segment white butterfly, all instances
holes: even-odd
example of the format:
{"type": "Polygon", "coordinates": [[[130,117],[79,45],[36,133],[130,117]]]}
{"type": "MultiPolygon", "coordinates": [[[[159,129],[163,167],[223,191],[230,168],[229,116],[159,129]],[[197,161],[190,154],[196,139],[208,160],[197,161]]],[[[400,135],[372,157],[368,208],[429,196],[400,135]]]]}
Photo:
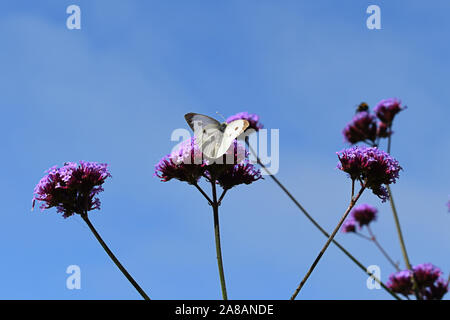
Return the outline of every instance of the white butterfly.
{"type": "Polygon", "coordinates": [[[208,116],[194,113],[188,113],[184,116],[187,122],[193,131],[198,145],[203,154],[212,159],[216,159],[225,154],[235,139],[249,127],[249,121],[243,119],[235,120],[227,124],[226,122],[221,123],[214,119],[208,116]]]}

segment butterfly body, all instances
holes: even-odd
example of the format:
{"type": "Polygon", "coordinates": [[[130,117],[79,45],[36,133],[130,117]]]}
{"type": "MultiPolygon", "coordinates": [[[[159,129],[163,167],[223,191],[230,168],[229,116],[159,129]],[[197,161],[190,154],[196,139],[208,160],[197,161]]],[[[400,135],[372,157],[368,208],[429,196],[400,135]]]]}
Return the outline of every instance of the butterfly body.
{"type": "Polygon", "coordinates": [[[206,157],[217,159],[227,152],[234,140],[249,126],[249,122],[243,119],[235,120],[229,123],[224,122],[222,123],[208,116],[195,113],[189,113],[185,115],[186,121],[194,132],[198,146],[206,157]]]}

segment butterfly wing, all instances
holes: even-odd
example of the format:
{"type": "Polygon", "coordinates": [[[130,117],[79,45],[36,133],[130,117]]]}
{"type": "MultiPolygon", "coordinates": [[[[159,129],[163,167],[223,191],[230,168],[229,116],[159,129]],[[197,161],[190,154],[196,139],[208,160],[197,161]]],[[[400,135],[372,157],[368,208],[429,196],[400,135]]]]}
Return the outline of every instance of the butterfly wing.
{"type": "Polygon", "coordinates": [[[186,113],[184,117],[188,124],[194,132],[195,132],[198,127],[209,127],[207,126],[215,127],[219,128],[221,124],[216,120],[208,116],[195,113],[186,113]]]}
{"type": "Polygon", "coordinates": [[[221,124],[216,120],[208,116],[194,113],[189,113],[185,115],[186,121],[194,132],[195,138],[198,145],[203,154],[210,158],[217,158],[220,156],[217,153],[223,139],[224,134],[221,130],[221,124]]]}
{"type": "Polygon", "coordinates": [[[220,146],[218,148],[216,157],[219,157],[226,153],[235,139],[247,129],[249,125],[248,121],[243,119],[239,119],[231,122],[227,125],[224,131],[223,136],[220,142],[220,146]]]}
{"type": "Polygon", "coordinates": [[[223,133],[220,131],[216,131],[212,134],[208,135],[208,133],[203,135],[202,138],[201,144],[199,144],[199,146],[203,154],[207,157],[213,159],[220,157],[219,150],[221,143],[223,139],[223,133]]]}

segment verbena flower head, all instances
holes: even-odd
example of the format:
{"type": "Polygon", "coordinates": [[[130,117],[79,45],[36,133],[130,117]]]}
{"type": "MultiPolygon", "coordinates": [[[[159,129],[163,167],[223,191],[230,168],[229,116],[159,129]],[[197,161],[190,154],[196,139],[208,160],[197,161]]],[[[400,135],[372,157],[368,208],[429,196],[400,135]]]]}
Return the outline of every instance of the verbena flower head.
{"type": "Polygon", "coordinates": [[[404,270],[400,271],[390,275],[389,280],[387,284],[387,287],[391,289],[393,292],[402,294],[406,296],[407,296],[413,293],[413,288],[412,275],[413,273],[409,270],[404,270]]]}
{"type": "Polygon", "coordinates": [[[245,160],[240,163],[228,168],[220,173],[217,178],[217,181],[222,188],[226,190],[231,188],[240,184],[250,184],[262,178],[261,171],[248,161],[249,160],[245,160]]]}
{"type": "Polygon", "coordinates": [[[358,206],[357,206],[352,210],[351,215],[354,220],[354,221],[358,222],[359,228],[361,228],[366,225],[369,225],[372,221],[376,220],[378,210],[374,207],[368,204],[362,204],[358,206]]]}
{"type": "Polygon", "coordinates": [[[370,141],[373,145],[377,137],[377,124],[374,116],[366,111],[361,111],[356,114],[353,118],[351,122],[347,124],[343,131],[343,134],[346,141],[352,144],[355,144],[359,142],[370,141]]]}
{"type": "Polygon", "coordinates": [[[245,130],[253,129],[256,131],[258,131],[263,128],[263,126],[259,121],[259,115],[255,114],[251,114],[247,112],[241,112],[227,118],[226,122],[229,123],[235,120],[243,119],[248,121],[249,123],[249,127],[245,130]]]}
{"type": "Polygon", "coordinates": [[[249,184],[260,179],[261,177],[261,171],[248,161],[249,153],[242,144],[235,140],[234,142],[224,155],[220,158],[210,162],[207,167],[206,175],[211,181],[215,180],[225,189],[229,189],[240,184],[249,184]]]}
{"type": "Polygon", "coordinates": [[[432,285],[435,282],[439,279],[442,274],[441,270],[430,263],[425,263],[413,267],[415,278],[419,287],[424,287],[432,285]]]}
{"type": "Polygon", "coordinates": [[[368,188],[384,202],[388,199],[388,195],[387,191],[383,185],[388,185],[395,182],[399,175],[401,168],[398,161],[385,152],[375,147],[356,147],[349,148],[337,153],[340,162],[337,167],[348,174],[352,180],[359,180],[365,183],[366,188],[368,188]]]}
{"type": "Polygon", "coordinates": [[[449,281],[442,278],[440,278],[433,284],[428,287],[424,290],[423,295],[424,299],[429,300],[441,300],[448,291],[449,281]]]}
{"type": "Polygon", "coordinates": [[[262,178],[260,170],[256,169],[248,160],[249,153],[242,144],[235,140],[225,154],[221,157],[217,159],[209,159],[204,157],[194,138],[192,138],[180,144],[179,148],[161,159],[155,167],[155,175],[165,182],[174,179],[187,182],[194,185],[203,176],[212,181],[216,181],[225,189],[229,189],[240,184],[249,184],[262,178]]]}
{"type": "Polygon", "coordinates": [[[345,233],[357,232],[356,231],[356,224],[355,220],[352,219],[354,218],[349,218],[344,222],[342,228],[341,226],[341,231],[345,233]]]}
{"type": "Polygon", "coordinates": [[[391,125],[394,119],[395,115],[405,109],[406,107],[401,106],[401,102],[399,99],[395,98],[388,98],[390,99],[386,99],[379,102],[374,109],[374,111],[377,116],[381,121],[389,126],[390,125],[391,125]]]}
{"type": "Polygon", "coordinates": [[[208,162],[203,157],[203,155],[194,138],[192,138],[181,143],[178,148],[171,153],[162,158],[155,166],[155,175],[165,182],[174,179],[187,182],[190,184],[195,184],[204,173],[208,162]]]}
{"type": "Polygon", "coordinates": [[[79,164],[72,162],[65,163],[63,167],[59,168],[55,166],[46,171],[47,174],[42,178],[35,188],[32,207],[34,208],[36,200],[42,202],[40,206],[42,210],[56,207],[58,213],[63,213],[63,217],[67,218],[75,213],[79,214],[83,214],[89,211],[100,208],[100,200],[95,196],[104,190],[102,186],[106,179],[112,175],[108,172],[108,165],[91,162],[80,161],[79,164]]]}
{"type": "Polygon", "coordinates": [[[413,286],[413,275],[417,285],[417,290],[424,298],[429,300],[436,299],[440,300],[448,291],[448,281],[441,277],[443,272],[440,269],[429,263],[425,263],[413,267],[413,271],[407,270],[400,271],[391,275],[387,286],[395,292],[400,293],[406,296],[414,293],[413,286]]]}

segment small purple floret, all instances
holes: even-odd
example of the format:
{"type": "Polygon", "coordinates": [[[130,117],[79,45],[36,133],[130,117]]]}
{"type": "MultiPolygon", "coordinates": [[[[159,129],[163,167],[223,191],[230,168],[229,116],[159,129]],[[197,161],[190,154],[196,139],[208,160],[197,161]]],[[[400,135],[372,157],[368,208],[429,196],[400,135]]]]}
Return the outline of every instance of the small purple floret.
{"type": "Polygon", "coordinates": [[[358,223],[360,230],[363,226],[367,225],[368,226],[372,221],[376,220],[378,210],[374,207],[368,204],[362,204],[357,206],[352,210],[351,215],[354,220],[358,223]]]}
{"type": "Polygon", "coordinates": [[[390,99],[386,99],[379,102],[374,109],[374,111],[378,118],[384,123],[389,126],[391,125],[393,121],[396,114],[397,114],[406,108],[406,107],[401,106],[401,100],[400,100],[396,98],[388,98],[390,99]]]}
{"type": "Polygon", "coordinates": [[[374,116],[368,112],[364,111],[357,113],[353,118],[351,122],[344,128],[343,133],[345,140],[351,144],[355,144],[359,142],[369,141],[373,144],[375,143],[377,136],[377,124],[374,116]]]}
{"type": "Polygon", "coordinates": [[[341,230],[343,233],[347,233],[356,232],[356,223],[352,218],[348,218],[343,224],[341,228],[341,230]]]}
{"type": "Polygon", "coordinates": [[[155,175],[165,182],[174,179],[187,182],[190,184],[195,184],[205,172],[208,162],[204,159],[203,155],[194,138],[192,138],[181,143],[178,148],[171,153],[162,158],[155,166],[155,175]]]}

